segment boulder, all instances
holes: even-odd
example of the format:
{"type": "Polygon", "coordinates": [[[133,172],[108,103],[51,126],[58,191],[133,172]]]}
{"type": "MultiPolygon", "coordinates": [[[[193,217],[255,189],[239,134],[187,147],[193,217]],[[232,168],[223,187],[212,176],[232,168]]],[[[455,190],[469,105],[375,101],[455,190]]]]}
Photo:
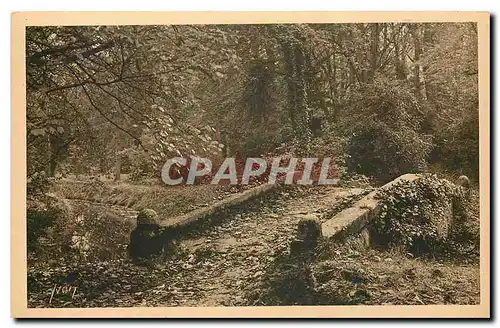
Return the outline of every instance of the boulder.
{"type": "Polygon", "coordinates": [[[150,209],[143,209],[138,213],[137,220],[137,224],[138,226],[143,225],[152,225],[159,226],[160,222],[159,218],[158,220],[158,215],[154,210],[150,209]]]}
{"type": "Polygon", "coordinates": [[[322,236],[321,223],[316,215],[310,214],[302,215],[299,221],[298,226],[296,239],[291,242],[290,249],[290,253],[294,256],[298,255],[309,254],[314,251],[318,243],[322,236]]]}
{"type": "Polygon", "coordinates": [[[159,221],[157,213],[151,209],[143,209],[138,213],[137,220],[137,226],[130,236],[130,242],[129,251],[130,255],[133,259],[148,258],[162,254],[165,243],[163,239],[162,232],[159,225],[159,221]]]}
{"type": "Polygon", "coordinates": [[[468,177],[464,175],[463,175],[459,177],[455,183],[458,187],[459,185],[459,191],[458,189],[457,193],[462,193],[465,197],[469,198],[471,195],[471,186],[470,181],[468,177]]]}
{"type": "Polygon", "coordinates": [[[313,242],[316,243],[322,236],[322,232],[321,223],[317,216],[312,214],[306,214],[301,216],[298,224],[297,239],[309,242],[313,242]]]}
{"type": "Polygon", "coordinates": [[[450,233],[454,214],[452,201],[456,186],[447,180],[441,179],[434,175],[426,174],[413,181],[403,181],[378,191],[377,198],[379,210],[369,224],[371,242],[378,246],[384,247],[401,246],[414,255],[418,255],[435,252],[446,244],[450,233]]]}
{"type": "Polygon", "coordinates": [[[470,181],[468,177],[464,175],[463,175],[459,177],[456,182],[456,185],[461,186],[468,190],[470,187],[470,181]]]}

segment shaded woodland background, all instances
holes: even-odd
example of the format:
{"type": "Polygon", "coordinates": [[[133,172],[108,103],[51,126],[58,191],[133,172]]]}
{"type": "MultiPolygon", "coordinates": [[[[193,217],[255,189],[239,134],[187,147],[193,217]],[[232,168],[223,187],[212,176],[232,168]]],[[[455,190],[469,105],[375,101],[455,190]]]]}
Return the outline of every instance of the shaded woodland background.
{"type": "Polygon", "coordinates": [[[34,307],[172,306],[366,304],[479,304],[479,151],[477,30],[476,23],[374,24],[310,24],[27,27],[26,32],[28,305],[34,307]],[[164,222],[202,207],[208,207],[243,190],[241,186],[207,184],[203,179],[198,185],[166,186],[160,179],[161,169],[167,158],[197,156],[210,158],[216,167],[226,157],[236,157],[240,166],[247,157],[333,157],[342,184],[336,187],[292,185],[237,207],[176,236],[159,259],[140,266],[129,258],[132,231],[137,228],[139,215],[146,209],[164,222]],[[301,213],[325,219],[351,206],[377,186],[406,173],[433,172],[420,181],[398,185],[383,194],[383,209],[367,228],[382,244],[367,249],[359,239],[320,246],[313,257],[297,258],[289,255],[301,213]],[[51,295],[55,285],[78,288],[76,295],[51,295]],[[468,175],[473,188],[454,185],[457,176],[468,175]]]}
{"type": "Polygon", "coordinates": [[[39,207],[48,202],[44,198],[59,178],[70,178],[76,180],[98,179],[159,184],[161,167],[169,157],[194,155],[211,158],[215,163],[228,155],[244,159],[252,156],[291,155],[316,157],[327,156],[334,157],[342,174],[363,174],[378,182],[386,182],[406,172],[436,171],[467,175],[475,182],[478,178],[478,100],[477,31],[475,23],[431,23],[421,24],[375,23],[371,24],[229,25],[33,27],[26,28],[28,199],[39,207]]]}

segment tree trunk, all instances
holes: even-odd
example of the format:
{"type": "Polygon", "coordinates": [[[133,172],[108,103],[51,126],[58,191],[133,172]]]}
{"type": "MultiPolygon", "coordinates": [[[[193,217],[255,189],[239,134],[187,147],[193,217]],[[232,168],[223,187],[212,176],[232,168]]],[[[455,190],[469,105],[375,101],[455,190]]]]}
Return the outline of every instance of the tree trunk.
{"type": "Polygon", "coordinates": [[[67,155],[70,141],[67,141],[64,137],[50,134],[48,137],[48,147],[49,161],[47,171],[49,177],[55,177],[57,168],[59,164],[67,155]]]}
{"type": "Polygon", "coordinates": [[[331,103],[332,110],[327,112],[327,116],[331,115],[334,121],[336,121],[336,115],[337,117],[336,108],[336,103],[337,93],[336,89],[337,81],[336,75],[337,71],[336,62],[336,55],[335,51],[334,51],[331,58],[328,61],[328,71],[329,75],[328,78],[328,83],[330,95],[331,103]]]}
{"type": "Polygon", "coordinates": [[[114,181],[116,182],[121,180],[121,174],[122,158],[121,154],[117,154],[116,156],[114,168],[114,181]]]}
{"type": "Polygon", "coordinates": [[[423,81],[424,79],[423,73],[421,69],[421,65],[420,61],[422,53],[421,36],[421,28],[420,24],[414,24],[412,27],[412,33],[414,45],[414,78],[415,92],[417,97],[422,100],[426,100],[425,90],[425,86],[423,81]]]}
{"type": "Polygon", "coordinates": [[[47,150],[46,154],[48,154],[48,160],[46,163],[46,169],[45,169],[47,176],[52,177],[52,163],[53,159],[52,148],[52,144],[51,140],[50,135],[47,135],[47,140],[46,138],[47,146],[47,150]]]}
{"type": "Polygon", "coordinates": [[[405,54],[401,54],[399,39],[399,35],[398,34],[395,38],[394,45],[394,53],[395,51],[394,58],[395,74],[397,79],[400,80],[406,80],[408,71],[404,60],[405,56],[405,54]]]}
{"type": "Polygon", "coordinates": [[[222,154],[225,158],[229,156],[229,150],[227,140],[227,134],[224,130],[220,132],[220,143],[222,143],[224,145],[222,149],[222,154]]]}
{"type": "Polygon", "coordinates": [[[371,35],[370,49],[369,68],[367,74],[366,83],[372,83],[377,69],[377,61],[379,41],[379,23],[375,23],[370,25],[370,37],[371,35]]]}
{"type": "Polygon", "coordinates": [[[300,45],[287,42],[284,45],[284,56],[288,93],[288,99],[289,113],[293,129],[301,136],[307,132],[304,130],[307,125],[306,103],[304,75],[303,69],[304,63],[304,56],[300,45]]]}
{"type": "MultiPolygon", "coordinates": [[[[423,38],[423,43],[424,43],[423,47],[423,51],[424,53],[434,45],[434,31],[432,28],[432,24],[431,27],[428,23],[424,25],[423,38]]],[[[429,101],[433,101],[432,100],[431,98],[430,100],[431,94],[428,89],[429,85],[425,82],[425,79],[422,80],[423,84],[425,98],[429,101]]],[[[426,73],[428,69],[428,65],[424,65],[422,68],[424,78],[426,77],[426,73]]]]}

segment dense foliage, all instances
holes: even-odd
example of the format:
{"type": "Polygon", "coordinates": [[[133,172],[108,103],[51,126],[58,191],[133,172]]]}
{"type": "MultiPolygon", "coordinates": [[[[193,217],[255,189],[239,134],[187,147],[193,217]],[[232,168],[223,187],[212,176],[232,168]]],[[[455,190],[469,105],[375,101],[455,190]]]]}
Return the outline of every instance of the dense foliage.
{"type": "MultiPolygon", "coordinates": [[[[137,179],[145,176],[158,177],[159,168],[167,157],[196,155],[218,157],[229,155],[256,156],[270,152],[308,153],[316,145],[333,136],[351,141],[347,150],[353,170],[387,179],[402,172],[425,170],[429,152],[433,148],[431,161],[440,162],[449,169],[461,171],[477,177],[478,157],[477,34],[474,24],[413,24],[380,23],[372,24],[242,25],[210,26],[31,27],[27,29],[27,73],[28,177],[43,171],[48,176],[59,174],[106,174],[133,173],[137,179]],[[365,165],[374,157],[374,165],[365,165]]],[[[331,145],[339,160],[346,154],[331,145]]]]}
{"type": "Polygon", "coordinates": [[[427,167],[427,159],[431,147],[430,138],[420,132],[424,114],[422,106],[418,102],[411,89],[397,81],[378,80],[373,84],[364,86],[349,100],[349,108],[355,108],[359,111],[347,120],[347,129],[352,132],[349,138],[347,151],[348,157],[348,170],[375,177],[380,180],[387,182],[407,172],[423,172],[427,167]]]}
{"type": "MultiPolygon", "coordinates": [[[[27,135],[28,195],[45,204],[45,196],[56,177],[106,176],[117,181],[126,173],[130,181],[144,183],[147,179],[159,181],[161,167],[168,157],[208,156],[216,163],[228,155],[243,159],[251,156],[292,155],[335,158],[340,172],[361,173],[383,182],[403,173],[426,171],[429,163],[441,165],[444,169],[467,174],[476,180],[478,175],[477,30],[472,23],[378,23],[374,24],[288,24],[236,25],[27,27],[26,31],[27,135]]],[[[29,217],[53,215],[48,212],[43,214],[28,211],[29,217]]]]}

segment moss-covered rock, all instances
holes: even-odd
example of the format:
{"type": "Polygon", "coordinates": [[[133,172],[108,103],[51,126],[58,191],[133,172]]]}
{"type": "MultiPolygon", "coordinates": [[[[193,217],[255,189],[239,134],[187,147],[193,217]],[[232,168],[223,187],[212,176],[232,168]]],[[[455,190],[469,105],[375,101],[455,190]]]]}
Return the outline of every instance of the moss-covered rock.
{"type": "Polygon", "coordinates": [[[159,223],[158,215],[154,210],[150,209],[144,209],[140,211],[139,212],[137,218],[137,225],[158,225],[159,223]]]}
{"type": "Polygon", "coordinates": [[[290,243],[290,251],[292,255],[306,255],[313,252],[318,244],[318,243],[322,237],[322,230],[321,223],[317,216],[312,214],[301,215],[298,225],[296,239],[290,243]]]}
{"type": "Polygon", "coordinates": [[[371,239],[380,246],[403,246],[410,252],[417,254],[424,253],[434,253],[445,244],[450,234],[454,217],[453,208],[453,200],[456,195],[457,186],[446,180],[440,179],[433,175],[426,175],[420,179],[412,181],[405,181],[380,192],[377,196],[381,203],[381,210],[377,217],[370,224],[371,239]]]}
{"type": "Polygon", "coordinates": [[[319,238],[321,238],[322,234],[321,227],[321,223],[317,216],[312,214],[307,214],[300,217],[298,225],[298,231],[297,238],[304,241],[317,242],[319,238]]]}

